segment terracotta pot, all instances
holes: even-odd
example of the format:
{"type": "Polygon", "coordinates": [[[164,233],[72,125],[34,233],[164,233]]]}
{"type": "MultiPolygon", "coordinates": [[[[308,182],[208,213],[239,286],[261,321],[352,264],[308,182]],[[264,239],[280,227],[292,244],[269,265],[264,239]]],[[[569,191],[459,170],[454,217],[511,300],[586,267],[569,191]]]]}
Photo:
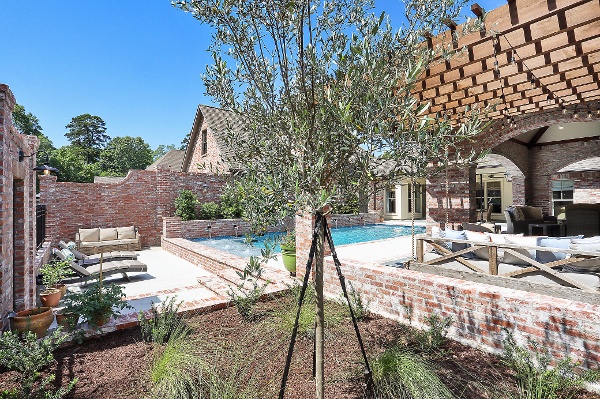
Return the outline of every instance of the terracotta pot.
{"type": "Polygon", "coordinates": [[[79,319],[79,315],[74,313],[68,313],[56,312],[56,318],[57,324],[64,327],[66,331],[71,331],[75,329],[77,325],[79,319]]]}
{"type": "Polygon", "coordinates": [[[99,327],[109,322],[110,320],[110,316],[100,315],[98,315],[92,319],[90,324],[95,325],[93,326],[99,327]]]}
{"type": "Polygon", "coordinates": [[[65,296],[67,291],[67,288],[65,284],[55,284],[57,285],[53,285],[52,288],[55,288],[59,290],[61,294],[61,298],[65,296]]]}
{"type": "Polygon", "coordinates": [[[60,301],[61,297],[61,293],[59,289],[55,288],[51,288],[49,289],[41,292],[40,295],[40,299],[44,307],[56,307],[60,301]]]}
{"type": "Polygon", "coordinates": [[[50,307],[40,307],[38,308],[30,309],[19,312],[17,314],[12,320],[12,329],[20,332],[31,331],[35,333],[38,338],[42,338],[54,320],[54,316],[50,307]]]}

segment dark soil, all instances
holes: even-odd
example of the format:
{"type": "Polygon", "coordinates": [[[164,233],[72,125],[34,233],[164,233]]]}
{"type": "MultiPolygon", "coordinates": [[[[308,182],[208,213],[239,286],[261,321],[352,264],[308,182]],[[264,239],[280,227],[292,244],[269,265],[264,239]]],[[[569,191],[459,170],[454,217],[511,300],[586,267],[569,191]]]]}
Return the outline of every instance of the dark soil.
{"type": "MultiPolygon", "coordinates": [[[[280,299],[259,304],[257,320],[251,323],[243,321],[234,308],[193,316],[189,320],[209,362],[220,370],[228,368],[239,383],[260,385],[267,393],[265,397],[276,397],[289,343],[289,334],[276,327],[273,311],[285,305],[290,299],[280,299]]],[[[55,352],[56,365],[46,372],[56,372],[56,384],[65,384],[72,378],[78,378],[75,390],[66,397],[80,399],[147,398],[151,388],[149,373],[153,357],[153,345],[142,341],[139,328],[115,332],[102,337],[89,339],[82,344],[73,343],[55,352]]],[[[498,358],[450,340],[427,358],[435,364],[438,374],[458,397],[468,399],[498,397],[517,392],[516,381],[511,371],[504,367],[498,358]]],[[[363,397],[362,359],[351,321],[346,317],[338,324],[332,326],[327,330],[325,348],[326,397],[338,399],[358,399],[363,397]]],[[[292,367],[286,389],[286,399],[307,399],[316,397],[312,372],[313,339],[309,337],[299,337],[295,347],[292,367]]],[[[411,344],[410,329],[391,320],[375,316],[360,322],[359,326],[369,356],[373,357],[396,342],[411,344]]],[[[13,386],[14,373],[0,373],[0,389],[13,386]]],[[[575,398],[584,399],[600,399],[600,395],[581,391],[575,398]]]]}

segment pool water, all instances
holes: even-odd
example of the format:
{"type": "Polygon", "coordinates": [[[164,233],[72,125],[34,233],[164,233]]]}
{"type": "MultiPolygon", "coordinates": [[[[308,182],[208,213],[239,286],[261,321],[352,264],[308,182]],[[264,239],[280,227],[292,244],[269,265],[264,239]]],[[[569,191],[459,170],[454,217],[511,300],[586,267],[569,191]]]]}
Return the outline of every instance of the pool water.
{"type": "MultiPolygon", "coordinates": [[[[392,238],[410,235],[412,227],[408,226],[377,224],[370,224],[372,225],[334,228],[331,231],[334,245],[338,246],[392,238]]],[[[243,236],[239,237],[228,236],[211,238],[201,238],[191,239],[191,241],[198,242],[204,245],[245,258],[252,256],[259,256],[266,242],[276,240],[285,233],[269,233],[257,238],[252,242],[252,246],[247,245],[243,236]]],[[[415,234],[421,234],[425,232],[425,227],[421,226],[415,226],[415,234]]],[[[281,252],[278,245],[274,247],[274,252],[281,252]]]]}

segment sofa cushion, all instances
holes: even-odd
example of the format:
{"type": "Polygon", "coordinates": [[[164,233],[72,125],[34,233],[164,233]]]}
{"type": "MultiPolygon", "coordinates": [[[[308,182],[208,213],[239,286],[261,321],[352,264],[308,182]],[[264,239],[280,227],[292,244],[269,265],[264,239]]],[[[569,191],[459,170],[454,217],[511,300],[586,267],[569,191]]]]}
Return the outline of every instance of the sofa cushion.
{"type": "Polygon", "coordinates": [[[134,226],[131,226],[127,227],[123,227],[117,228],[117,237],[119,240],[124,239],[134,239],[136,238],[136,234],[134,226]]]}
{"type": "MultiPolygon", "coordinates": [[[[570,249],[571,241],[573,239],[578,239],[583,237],[581,236],[572,236],[570,237],[537,237],[537,246],[544,247],[566,249],[570,249]]],[[[568,255],[566,253],[558,252],[544,251],[538,250],[536,253],[536,259],[541,263],[547,263],[559,260],[565,259],[568,255]]]]}
{"type": "Polygon", "coordinates": [[[522,206],[524,207],[519,207],[520,210],[523,215],[524,219],[519,219],[522,220],[528,220],[532,219],[543,220],[543,213],[541,208],[528,206],[522,206]]]}
{"type": "Polygon", "coordinates": [[[91,229],[79,229],[79,237],[80,241],[85,242],[95,242],[100,241],[100,229],[98,228],[93,228],[91,229]]]}
{"type": "Polygon", "coordinates": [[[589,238],[573,239],[570,242],[570,249],[573,250],[583,251],[600,252],[600,237],[593,237],[589,238]]]}
{"type": "Polygon", "coordinates": [[[100,236],[100,241],[107,241],[116,240],[117,238],[117,229],[115,228],[100,228],[99,234],[100,236]]]}
{"type": "MultiPolygon", "coordinates": [[[[440,237],[443,238],[455,239],[466,240],[466,236],[464,231],[459,231],[449,229],[440,231],[440,237]]],[[[445,242],[444,245],[448,247],[452,252],[456,252],[461,250],[467,248],[468,244],[464,243],[455,243],[445,242]]]]}
{"type": "Polygon", "coordinates": [[[514,207],[512,213],[514,217],[514,220],[517,221],[525,220],[525,217],[521,207],[514,207]]]}
{"type": "MultiPolygon", "coordinates": [[[[466,230],[464,230],[467,240],[475,242],[490,242],[490,238],[488,234],[482,232],[478,232],[466,230]]],[[[475,257],[480,259],[489,260],[489,250],[487,246],[486,247],[480,248],[473,251],[472,253],[475,257]]]]}
{"type": "MultiPolygon", "coordinates": [[[[537,239],[537,237],[515,237],[511,239],[505,239],[505,243],[511,245],[534,246],[536,241],[531,238],[537,239]]],[[[504,256],[502,262],[515,265],[530,265],[526,261],[521,259],[505,250],[504,256]]],[[[519,248],[515,249],[510,249],[531,259],[535,259],[535,251],[531,251],[523,248],[519,248]]]]}

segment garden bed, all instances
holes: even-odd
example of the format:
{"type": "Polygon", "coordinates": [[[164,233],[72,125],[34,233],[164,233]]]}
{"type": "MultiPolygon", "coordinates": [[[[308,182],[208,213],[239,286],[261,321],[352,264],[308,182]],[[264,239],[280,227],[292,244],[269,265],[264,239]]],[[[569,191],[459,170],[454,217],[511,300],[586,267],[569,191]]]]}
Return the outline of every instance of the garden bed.
{"type": "MultiPolygon", "coordinates": [[[[193,331],[193,336],[201,342],[199,353],[205,356],[211,367],[225,370],[224,379],[257,392],[261,398],[276,398],[289,341],[289,333],[283,327],[290,322],[280,318],[291,303],[290,297],[258,304],[253,322],[244,321],[233,307],[210,313],[192,316],[187,320],[193,331]]],[[[82,344],[73,343],[55,352],[56,364],[51,371],[56,373],[57,383],[66,384],[71,378],[79,378],[75,389],[67,398],[146,398],[151,391],[150,372],[153,359],[153,345],[142,340],[138,327],[87,340],[82,344]]],[[[425,355],[434,366],[438,375],[449,387],[456,396],[462,398],[517,397],[517,383],[512,371],[505,367],[498,357],[449,341],[425,355]]],[[[351,321],[336,304],[329,304],[328,314],[333,315],[327,330],[325,343],[326,397],[340,399],[363,398],[362,360],[351,321]]],[[[361,321],[359,325],[368,354],[372,357],[396,343],[416,345],[415,336],[409,328],[388,319],[375,316],[361,321]]],[[[286,398],[293,399],[315,398],[315,392],[312,368],[313,340],[308,336],[301,336],[296,344],[290,376],[286,391],[286,398]]],[[[0,373],[0,388],[12,387],[13,373],[0,373]]],[[[584,399],[600,399],[600,395],[582,391],[574,397],[584,399]]]]}

